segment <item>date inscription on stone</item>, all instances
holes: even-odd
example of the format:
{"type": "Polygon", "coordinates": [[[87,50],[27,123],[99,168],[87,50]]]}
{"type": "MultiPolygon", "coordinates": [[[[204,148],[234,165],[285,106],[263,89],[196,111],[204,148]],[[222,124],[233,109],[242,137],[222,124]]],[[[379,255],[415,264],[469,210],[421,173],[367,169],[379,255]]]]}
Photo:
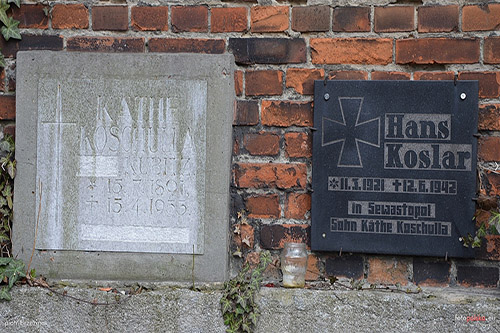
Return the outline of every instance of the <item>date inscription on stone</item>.
{"type": "Polygon", "coordinates": [[[344,81],[315,81],[315,98],[313,148],[312,241],[312,249],[317,250],[417,255],[469,257],[474,253],[462,245],[459,238],[473,232],[473,223],[475,188],[477,114],[477,82],[468,82],[344,81]]]}
{"type": "Polygon", "coordinates": [[[205,80],[156,79],[119,79],[89,80],[39,79],[37,163],[37,179],[41,179],[42,195],[36,204],[40,209],[37,249],[177,253],[203,253],[204,238],[207,85],[205,80]]]}

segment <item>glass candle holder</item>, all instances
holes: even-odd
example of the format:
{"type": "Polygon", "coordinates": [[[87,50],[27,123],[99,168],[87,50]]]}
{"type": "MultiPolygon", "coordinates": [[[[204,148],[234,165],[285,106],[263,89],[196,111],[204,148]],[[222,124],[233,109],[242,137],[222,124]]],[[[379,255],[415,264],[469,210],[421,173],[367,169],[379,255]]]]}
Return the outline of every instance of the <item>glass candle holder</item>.
{"type": "Polygon", "coordinates": [[[283,275],[283,287],[304,287],[305,283],[305,277],[307,265],[307,259],[308,257],[306,249],[306,245],[303,243],[285,243],[284,248],[281,255],[281,268],[283,275]]]}

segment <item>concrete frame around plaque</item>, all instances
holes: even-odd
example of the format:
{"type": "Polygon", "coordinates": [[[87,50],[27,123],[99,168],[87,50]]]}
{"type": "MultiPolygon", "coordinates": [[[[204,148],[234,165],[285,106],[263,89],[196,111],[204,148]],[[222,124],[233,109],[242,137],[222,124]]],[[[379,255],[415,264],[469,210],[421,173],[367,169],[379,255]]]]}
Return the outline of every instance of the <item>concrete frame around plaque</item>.
{"type": "Polygon", "coordinates": [[[36,237],[36,245],[31,266],[40,274],[52,278],[107,280],[134,280],[191,281],[194,259],[194,277],[198,282],[224,281],[228,275],[228,244],[230,167],[234,100],[233,55],[167,54],[118,54],[29,51],[17,54],[16,125],[16,155],[18,171],[15,181],[13,239],[13,253],[28,263],[36,237]]]}

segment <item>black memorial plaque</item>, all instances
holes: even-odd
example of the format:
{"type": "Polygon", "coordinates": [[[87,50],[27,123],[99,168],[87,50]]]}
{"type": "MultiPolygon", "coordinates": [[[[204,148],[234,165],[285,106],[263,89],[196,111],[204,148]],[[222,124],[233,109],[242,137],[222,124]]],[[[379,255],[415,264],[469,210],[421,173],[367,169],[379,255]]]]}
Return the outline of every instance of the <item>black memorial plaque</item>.
{"type": "Polygon", "coordinates": [[[473,217],[475,209],[476,184],[477,124],[478,83],[473,81],[315,81],[314,103],[313,167],[312,222],[312,250],[459,257],[472,257],[473,251],[464,247],[458,238],[474,231],[473,217]]]}

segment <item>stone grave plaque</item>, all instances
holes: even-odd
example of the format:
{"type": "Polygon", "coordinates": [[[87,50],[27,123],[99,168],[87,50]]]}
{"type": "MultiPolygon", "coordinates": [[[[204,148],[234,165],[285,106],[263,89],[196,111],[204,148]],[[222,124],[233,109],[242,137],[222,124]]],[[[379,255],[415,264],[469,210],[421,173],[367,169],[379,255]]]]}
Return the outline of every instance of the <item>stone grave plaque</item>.
{"type": "MultiPolygon", "coordinates": [[[[17,148],[18,172],[15,189],[14,247],[25,258],[31,251],[35,236],[36,268],[60,277],[81,277],[81,270],[67,269],[63,264],[80,257],[97,267],[133,262],[122,267],[121,271],[136,269],[143,272],[145,279],[191,280],[192,263],[194,259],[197,279],[203,281],[224,280],[227,269],[227,237],[231,144],[231,123],[233,107],[232,59],[230,55],[173,55],[65,53],[41,52],[19,52],[17,70],[17,148]],[[165,269],[148,271],[156,263],[165,269]]],[[[93,278],[112,279],[117,275],[106,271],[94,273],[93,278]]]]}
{"type": "Polygon", "coordinates": [[[477,118],[478,88],[477,81],[331,81],[315,81],[314,114],[313,161],[312,228],[312,250],[432,256],[471,257],[474,251],[463,246],[458,238],[474,231],[473,215],[475,211],[476,183],[477,118]]]}

